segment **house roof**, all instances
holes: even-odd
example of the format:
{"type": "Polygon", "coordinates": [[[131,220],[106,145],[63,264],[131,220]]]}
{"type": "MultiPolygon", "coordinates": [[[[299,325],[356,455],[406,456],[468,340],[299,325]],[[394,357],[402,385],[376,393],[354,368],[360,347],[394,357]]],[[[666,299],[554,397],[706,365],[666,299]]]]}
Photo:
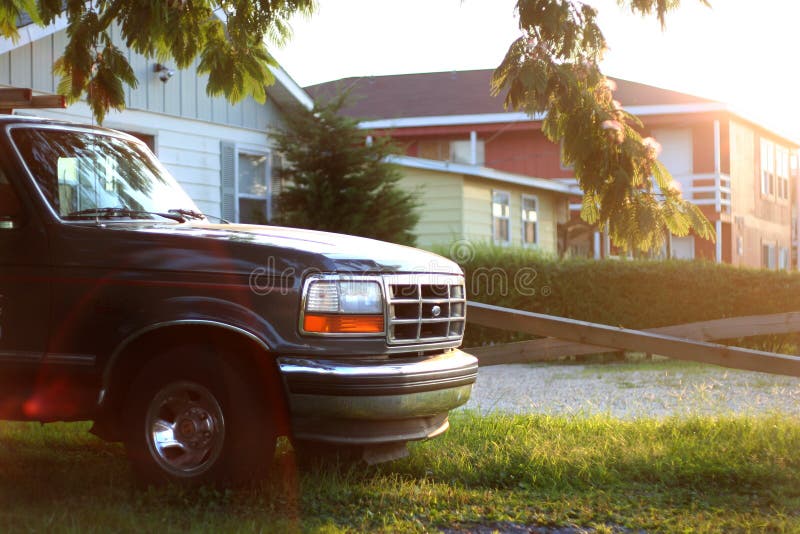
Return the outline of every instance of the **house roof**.
{"type": "MultiPolygon", "coordinates": [[[[342,112],[347,115],[362,119],[361,127],[367,129],[393,129],[409,127],[446,126],[525,122],[545,119],[545,114],[530,115],[524,112],[509,111],[504,108],[502,96],[494,97],[490,94],[493,69],[347,78],[306,87],[306,91],[312,98],[324,100],[344,90],[350,90],[352,99],[342,112]]],[[[617,86],[614,95],[627,111],[636,116],[679,115],[701,113],[728,113],[776,136],[794,147],[800,147],[800,142],[780,129],[769,126],[745,113],[733,109],[725,103],[619,78],[612,78],[617,86]]]]}
{"type": "MultiPolygon", "coordinates": [[[[306,91],[315,99],[327,99],[343,90],[351,91],[352,101],[343,111],[347,115],[367,120],[456,115],[494,114],[507,112],[503,105],[503,96],[490,96],[493,69],[347,78],[306,87],[306,91]]],[[[715,103],[714,101],[695,96],[622,79],[613,78],[617,85],[614,95],[624,106],[653,106],[715,103]]]]}

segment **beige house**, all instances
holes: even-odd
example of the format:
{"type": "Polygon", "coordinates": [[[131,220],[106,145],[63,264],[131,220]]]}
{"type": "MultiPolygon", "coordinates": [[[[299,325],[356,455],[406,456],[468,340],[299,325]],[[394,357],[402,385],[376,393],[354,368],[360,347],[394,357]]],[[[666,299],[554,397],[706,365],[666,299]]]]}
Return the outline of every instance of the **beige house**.
{"type": "Polygon", "coordinates": [[[537,248],[545,252],[556,254],[558,250],[557,225],[565,223],[569,215],[569,186],[555,181],[514,174],[480,166],[405,156],[399,156],[392,159],[402,170],[401,187],[418,192],[420,203],[420,220],[415,230],[418,246],[429,248],[435,246],[449,246],[464,241],[537,248]]]}

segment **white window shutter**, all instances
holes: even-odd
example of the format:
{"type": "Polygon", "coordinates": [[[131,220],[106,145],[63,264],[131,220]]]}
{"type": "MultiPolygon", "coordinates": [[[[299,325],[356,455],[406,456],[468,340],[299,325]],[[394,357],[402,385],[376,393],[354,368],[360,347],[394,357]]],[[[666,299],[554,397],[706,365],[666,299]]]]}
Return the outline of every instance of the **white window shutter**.
{"type": "Polygon", "coordinates": [[[236,175],[236,148],[234,143],[222,141],[220,146],[221,162],[220,172],[221,176],[221,214],[222,218],[232,222],[237,222],[236,175]]]}

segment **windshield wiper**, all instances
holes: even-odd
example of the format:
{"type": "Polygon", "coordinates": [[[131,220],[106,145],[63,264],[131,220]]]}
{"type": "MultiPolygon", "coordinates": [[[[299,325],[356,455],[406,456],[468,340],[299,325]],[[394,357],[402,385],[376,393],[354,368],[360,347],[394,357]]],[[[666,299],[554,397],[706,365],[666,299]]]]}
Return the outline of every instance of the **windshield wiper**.
{"type": "Polygon", "coordinates": [[[186,217],[199,220],[211,218],[215,219],[225,224],[230,224],[230,222],[223,218],[205,214],[194,210],[186,209],[170,209],[168,213],[177,214],[186,217]]]}
{"type": "Polygon", "coordinates": [[[89,208],[72,212],[62,217],[67,220],[72,219],[95,218],[109,219],[117,217],[125,217],[132,218],[142,215],[154,215],[180,222],[186,222],[185,218],[179,214],[171,213],[152,212],[140,210],[135,210],[123,207],[102,207],[98,208],[89,208]]]}

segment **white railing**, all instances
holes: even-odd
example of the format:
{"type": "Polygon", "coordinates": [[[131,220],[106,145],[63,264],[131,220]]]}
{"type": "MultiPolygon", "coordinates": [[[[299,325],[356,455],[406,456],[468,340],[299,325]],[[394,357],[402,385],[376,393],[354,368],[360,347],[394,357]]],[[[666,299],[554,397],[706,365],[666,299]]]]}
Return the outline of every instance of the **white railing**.
{"type": "Polygon", "coordinates": [[[716,213],[730,213],[731,207],[731,179],[729,175],[718,173],[708,173],[706,174],[696,174],[679,176],[675,176],[674,179],[681,187],[683,198],[699,206],[714,206],[716,213]]]}
{"type": "MultiPolygon", "coordinates": [[[[672,177],[680,186],[683,198],[699,206],[714,206],[716,213],[731,213],[731,179],[729,175],[721,173],[708,173],[677,176],[672,177]]],[[[576,195],[580,196],[581,192],[574,179],[559,180],[573,188],[576,195]]],[[[579,212],[582,207],[580,203],[570,203],[570,210],[579,212]]]]}

